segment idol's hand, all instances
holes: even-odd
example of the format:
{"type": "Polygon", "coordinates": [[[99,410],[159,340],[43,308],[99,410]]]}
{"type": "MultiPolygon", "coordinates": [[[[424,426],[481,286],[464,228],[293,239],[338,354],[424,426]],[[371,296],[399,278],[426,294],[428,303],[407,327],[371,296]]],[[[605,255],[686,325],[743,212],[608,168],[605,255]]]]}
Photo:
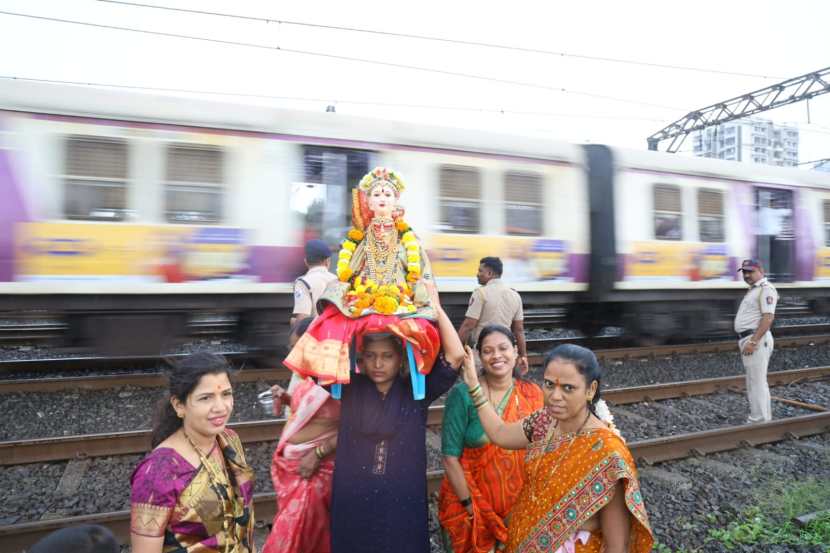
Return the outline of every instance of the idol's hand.
{"type": "Polygon", "coordinates": [[[462,377],[465,383],[468,387],[468,389],[472,389],[479,385],[479,380],[475,360],[475,355],[470,346],[465,346],[465,353],[462,368],[462,377]]]}

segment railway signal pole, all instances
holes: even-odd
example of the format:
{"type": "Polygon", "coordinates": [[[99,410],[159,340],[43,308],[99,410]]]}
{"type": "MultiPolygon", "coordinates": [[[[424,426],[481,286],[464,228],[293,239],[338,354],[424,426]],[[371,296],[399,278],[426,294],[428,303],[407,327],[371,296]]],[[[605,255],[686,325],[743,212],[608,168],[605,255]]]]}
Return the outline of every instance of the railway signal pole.
{"type": "Polygon", "coordinates": [[[656,151],[660,142],[664,140],[671,140],[666,152],[673,153],[677,152],[689,134],[705,128],[752,115],[804,100],[808,100],[816,96],[830,92],[830,66],[820,70],[782,81],[776,84],[691,112],[647,138],[648,149],[656,151]]]}

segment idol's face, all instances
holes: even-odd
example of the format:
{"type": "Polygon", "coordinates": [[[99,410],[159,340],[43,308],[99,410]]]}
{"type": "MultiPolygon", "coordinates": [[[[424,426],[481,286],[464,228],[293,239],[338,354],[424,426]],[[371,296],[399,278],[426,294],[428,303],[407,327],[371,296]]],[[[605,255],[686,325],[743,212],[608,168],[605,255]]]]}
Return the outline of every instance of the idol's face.
{"type": "Polygon", "coordinates": [[[397,199],[394,187],[386,184],[378,185],[371,189],[367,201],[369,209],[377,216],[382,217],[390,217],[397,205],[397,199]]]}

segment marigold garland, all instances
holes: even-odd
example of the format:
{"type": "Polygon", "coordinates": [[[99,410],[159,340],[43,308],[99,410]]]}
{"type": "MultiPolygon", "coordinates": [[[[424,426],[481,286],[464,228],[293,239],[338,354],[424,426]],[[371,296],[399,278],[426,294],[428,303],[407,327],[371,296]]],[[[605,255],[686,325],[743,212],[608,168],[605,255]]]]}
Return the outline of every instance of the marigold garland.
{"type": "MultiPolygon", "coordinates": [[[[396,218],[395,226],[399,233],[400,242],[405,246],[407,272],[405,281],[401,283],[381,285],[368,278],[356,277],[345,297],[350,310],[355,316],[359,316],[367,309],[373,309],[380,314],[414,313],[417,309],[413,302],[414,292],[412,285],[421,278],[421,260],[420,245],[410,226],[401,218],[396,218]]],[[[337,275],[340,281],[349,282],[353,276],[353,271],[348,267],[358,243],[365,237],[365,233],[353,227],[348,233],[348,238],[342,242],[338,256],[337,275]]]]}

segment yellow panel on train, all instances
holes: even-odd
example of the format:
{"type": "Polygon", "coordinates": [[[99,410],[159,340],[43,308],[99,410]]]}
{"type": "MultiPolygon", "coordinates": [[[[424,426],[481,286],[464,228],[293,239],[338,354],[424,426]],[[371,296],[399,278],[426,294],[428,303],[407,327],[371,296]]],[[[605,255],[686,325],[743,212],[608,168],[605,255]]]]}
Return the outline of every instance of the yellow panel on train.
{"type": "Polygon", "coordinates": [[[504,272],[511,282],[515,282],[571,278],[567,246],[565,241],[532,237],[491,236],[452,234],[434,234],[429,241],[429,251],[433,272],[443,278],[475,278],[481,257],[497,256],[504,262],[504,272]]]}
{"type": "Polygon", "coordinates": [[[101,278],[175,282],[185,280],[198,280],[231,276],[243,269],[247,253],[240,229],[214,227],[133,225],[121,223],[84,223],[74,222],[58,223],[45,222],[41,223],[21,223],[16,226],[17,274],[22,280],[54,279],[101,278]]]}

